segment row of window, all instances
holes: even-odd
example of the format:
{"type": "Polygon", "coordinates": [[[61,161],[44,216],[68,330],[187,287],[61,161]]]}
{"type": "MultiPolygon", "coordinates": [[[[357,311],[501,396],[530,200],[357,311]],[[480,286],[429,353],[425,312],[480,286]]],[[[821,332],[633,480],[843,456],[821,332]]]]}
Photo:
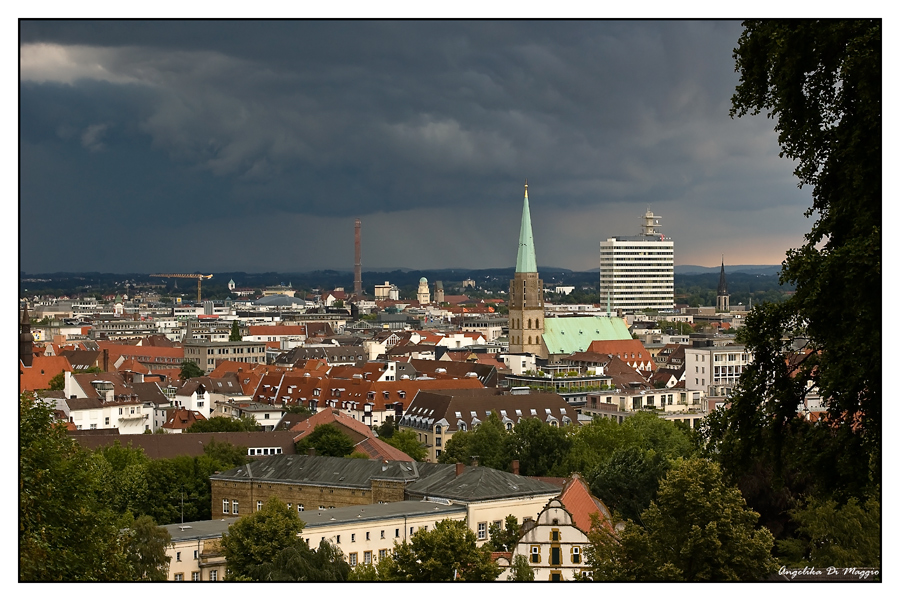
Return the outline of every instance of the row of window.
{"type": "MultiPolygon", "coordinates": [[[[213,569],[209,573],[209,581],[214,582],[218,581],[218,570],[213,569]]],[[[199,571],[191,572],[191,581],[197,582],[201,581],[201,575],[199,571]]],[[[179,582],[184,581],[184,573],[174,573],[174,581],[179,582]]]]}

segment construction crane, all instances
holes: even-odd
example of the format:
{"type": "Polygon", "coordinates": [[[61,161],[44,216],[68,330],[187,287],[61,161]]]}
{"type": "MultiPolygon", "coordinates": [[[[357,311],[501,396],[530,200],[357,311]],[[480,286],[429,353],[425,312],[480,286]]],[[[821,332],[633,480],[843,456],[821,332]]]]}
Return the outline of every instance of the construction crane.
{"type": "Polygon", "coordinates": [[[151,274],[150,277],[157,277],[186,278],[197,279],[198,284],[197,293],[198,291],[197,301],[201,302],[201,283],[203,279],[209,279],[213,277],[213,275],[191,274],[167,273],[161,274],[151,274]]]}

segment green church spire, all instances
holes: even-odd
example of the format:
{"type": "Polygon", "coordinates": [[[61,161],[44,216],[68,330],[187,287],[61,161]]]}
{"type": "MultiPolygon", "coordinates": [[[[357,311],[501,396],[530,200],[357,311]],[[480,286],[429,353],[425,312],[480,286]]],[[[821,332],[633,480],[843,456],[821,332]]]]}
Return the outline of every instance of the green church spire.
{"type": "Polygon", "coordinates": [[[528,186],[526,179],[523,211],[520,232],[517,259],[515,273],[528,273],[537,272],[537,267],[536,262],[530,215],[528,196],[528,186]]]}

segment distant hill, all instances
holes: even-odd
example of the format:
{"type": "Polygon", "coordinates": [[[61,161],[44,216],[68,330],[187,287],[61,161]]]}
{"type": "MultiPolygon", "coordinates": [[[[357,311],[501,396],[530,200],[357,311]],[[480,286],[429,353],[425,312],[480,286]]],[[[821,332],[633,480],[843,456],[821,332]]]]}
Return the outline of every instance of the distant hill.
{"type": "MultiPolygon", "coordinates": [[[[781,264],[777,265],[726,265],[725,270],[726,274],[737,273],[744,273],[754,275],[777,275],[781,269],[781,264]]],[[[719,273],[721,266],[709,267],[694,265],[675,265],[674,270],[675,274],[684,275],[690,274],[719,273]]]]}

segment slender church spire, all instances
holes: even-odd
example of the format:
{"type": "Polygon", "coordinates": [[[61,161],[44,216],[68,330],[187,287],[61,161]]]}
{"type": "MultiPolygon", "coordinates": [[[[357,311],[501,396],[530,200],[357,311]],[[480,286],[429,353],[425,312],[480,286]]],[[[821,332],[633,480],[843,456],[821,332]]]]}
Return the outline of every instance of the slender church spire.
{"type": "Polygon", "coordinates": [[[526,179],[525,188],[523,210],[521,224],[517,257],[515,273],[532,273],[537,272],[535,253],[529,207],[528,192],[528,185],[526,179]]]}
{"type": "Polygon", "coordinates": [[[727,285],[724,267],[724,255],[722,259],[719,282],[717,290],[717,294],[716,309],[717,313],[726,313],[730,311],[730,297],[727,290],[727,285]]]}
{"type": "Polygon", "coordinates": [[[722,259],[719,282],[718,285],[717,292],[719,296],[727,295],[727,286],[726,277],[724,269],[724,255],[722,259]]]}

